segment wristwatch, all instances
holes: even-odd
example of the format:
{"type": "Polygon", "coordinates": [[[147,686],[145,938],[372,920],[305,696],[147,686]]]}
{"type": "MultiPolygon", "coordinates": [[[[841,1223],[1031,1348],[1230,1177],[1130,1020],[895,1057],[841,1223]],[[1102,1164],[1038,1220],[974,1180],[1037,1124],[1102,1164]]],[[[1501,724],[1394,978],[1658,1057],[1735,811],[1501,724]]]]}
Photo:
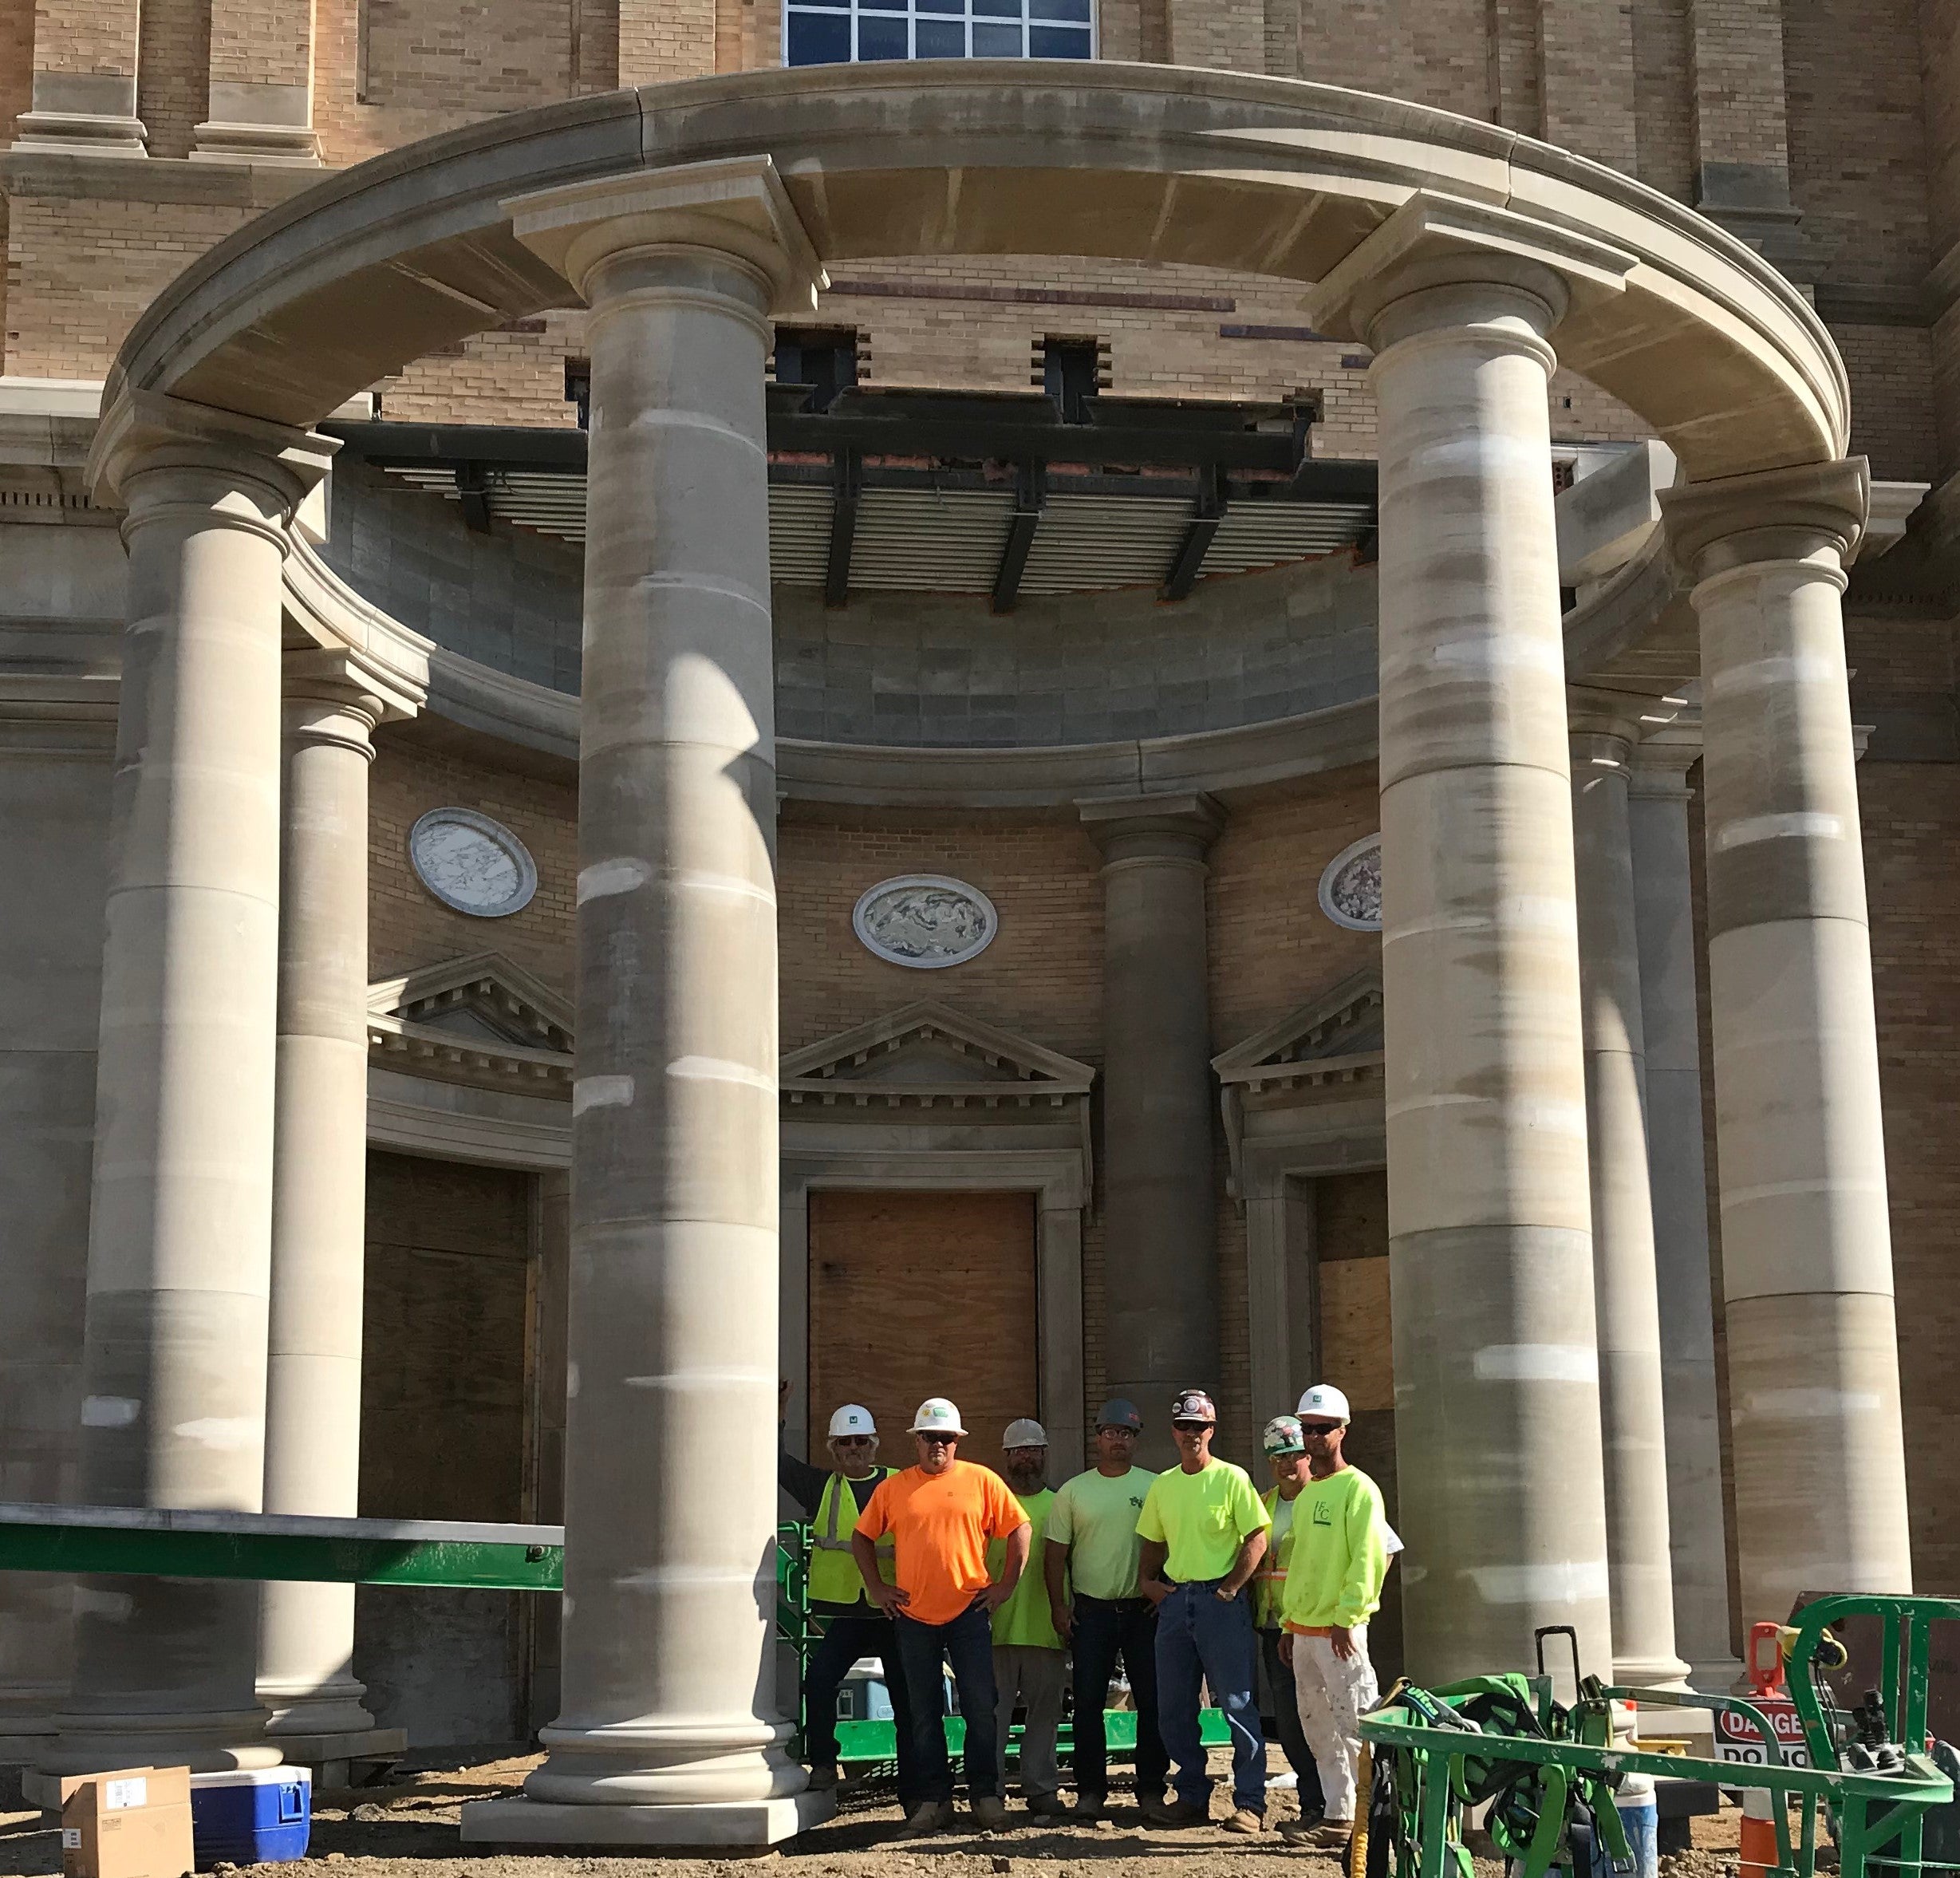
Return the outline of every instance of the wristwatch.
{"type": "Polygon", "coordinates": [[[1214,1596],[1220,1602],[1233,1602],[1237,1594],[1222,1584],[1214,1590],[1214,1596]]]}

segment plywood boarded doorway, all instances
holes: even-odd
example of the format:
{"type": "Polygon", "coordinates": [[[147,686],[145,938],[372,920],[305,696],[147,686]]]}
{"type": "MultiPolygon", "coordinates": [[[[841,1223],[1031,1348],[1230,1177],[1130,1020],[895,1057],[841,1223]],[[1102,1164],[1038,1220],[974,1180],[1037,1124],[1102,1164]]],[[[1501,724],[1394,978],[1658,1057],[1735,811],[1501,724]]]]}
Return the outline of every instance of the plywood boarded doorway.
{"type": "Polygon", "coordinates": [[[914,1459],[906,1428],[919,1402],[930,1395],[948,1395],[958,1404],[972,1437],[960,1446],[963,1458],[999,1467],[1001,1435],[1008,1420],[1039,1413],[1035,1196],[1015,1191],[876,1191],[820,1189],[810,1193],[808,1349],[812,1459],[824,1462],[824,1432],[833,1410],[850,1400],[871,1408],[881,1434],[881,1461],[902,1466],[914,1459]]]}

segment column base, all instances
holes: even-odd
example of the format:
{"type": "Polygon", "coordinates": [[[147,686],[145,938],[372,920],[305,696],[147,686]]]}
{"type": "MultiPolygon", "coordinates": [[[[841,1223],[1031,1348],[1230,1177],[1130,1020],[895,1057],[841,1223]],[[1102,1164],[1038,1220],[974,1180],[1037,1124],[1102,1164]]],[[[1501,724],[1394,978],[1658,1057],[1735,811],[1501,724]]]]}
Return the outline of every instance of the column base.
{"type": "Polygon", "coordinates": [[[653,1845],[669,1851],[762,1849],[792,1837],[832,1817],[836,1811],[834,1795],[807,1792],[766,1800],[688,1805],[574,1805],[515,1797],[474,1802],[461,1809],[460,1836],[463,1843],[600,1846],[653,1845]]]}
{"type": "Polygon", "coordinates": [[[313,1770],[315,1788],[350,1785],[355,1766],[388,1767],[407,1753],[408,1738],[406,1730],[371,1727],[343,1732],[268,1733],[282,1752],[285,1764],[306,1766],[313,1770]]]}
{"type": "Polygon", "coordinates": [[[16,120],[14,149],[140,158],[148,157],[146,127],[133,116],[65,111],[37,110],[21,113],[16,120]]]}
{"type": "Polygon", "coordinates": [[[324,164],[317,133],[309,126],[211,120],[196,124],[190,159],[192,162],[266,164],[321,168],[324,164]]]}

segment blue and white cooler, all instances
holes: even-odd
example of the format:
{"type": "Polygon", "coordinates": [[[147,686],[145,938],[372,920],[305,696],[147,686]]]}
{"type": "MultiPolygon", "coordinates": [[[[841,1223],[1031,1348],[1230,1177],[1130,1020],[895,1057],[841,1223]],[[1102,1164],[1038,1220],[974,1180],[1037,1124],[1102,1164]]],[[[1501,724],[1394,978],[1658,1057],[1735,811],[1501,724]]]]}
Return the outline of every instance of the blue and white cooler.
{"type": "Polygon", "coordinates": [[[194,1852],[198,1871],[207,1872],[221,1860],[241,1865],[298,1860],[306,1856],[310,1835],[311,1770],[303,1766],[280,1766],[191,1775],[189,1784],[194,1852]]]}

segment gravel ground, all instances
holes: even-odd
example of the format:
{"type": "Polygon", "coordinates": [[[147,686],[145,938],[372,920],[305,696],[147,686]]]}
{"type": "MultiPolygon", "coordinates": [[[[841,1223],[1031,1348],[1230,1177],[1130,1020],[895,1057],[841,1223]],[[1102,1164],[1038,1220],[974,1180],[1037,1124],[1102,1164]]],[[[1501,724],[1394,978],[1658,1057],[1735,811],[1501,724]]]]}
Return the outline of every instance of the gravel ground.
{"type": "MultiPolygon", "coordinates": [[[[1009,1829],[992,1836],[973,1831],[964,1814],[954,1830],[915,1844],[893,1842],[901,1817],[887,1785],[845,1796],[838,1817],[762,1859],[657,1859],[609,1854],[543,1855],[463,1852],[456,1833],[461,1804],[512,1790],[540,1759],[538,1755],[433,1764],[397,1773],[387,1786],[318,1792],[309,1857],[281,1865],[216,1868],[220,1878],[751,1878],[759,1863],[794,1864],[794,1878],[1340,1878],[1334,1857],[1284,1847],[1276,1835],[1252,1840],[1213,1827],[1167,1833],[1145,1826],[1127,1793],[1113,1794],[1110,1817],[1093,1827],[1034,1819],[1012,1801],[1009,1829]]],[[[0,1878],[39,1878],[60,1871],[59,1833],[37,1813],[0,1813],[0,1878]]],[[[1662,1860],[1661,1878],[1735,1878],[1736,1814],[1695,1821],[1695,1850],[1662,1860]]],[[[1297,1812],[1291,1793],[1273,1794],[1268,1820],[1272,1826],[1297,1812]]],[[[1499,1862],[1479,1858],[1477,1878],[1503,1878],[1499,1862]]],[[[1223,1785],[1214,1796],[1215,1810],[1226,1810],[1223,1785]]],[[[1214,1773],[1227,1772],[1228,1761],[1215,1754],[1214,1773]]]]}

